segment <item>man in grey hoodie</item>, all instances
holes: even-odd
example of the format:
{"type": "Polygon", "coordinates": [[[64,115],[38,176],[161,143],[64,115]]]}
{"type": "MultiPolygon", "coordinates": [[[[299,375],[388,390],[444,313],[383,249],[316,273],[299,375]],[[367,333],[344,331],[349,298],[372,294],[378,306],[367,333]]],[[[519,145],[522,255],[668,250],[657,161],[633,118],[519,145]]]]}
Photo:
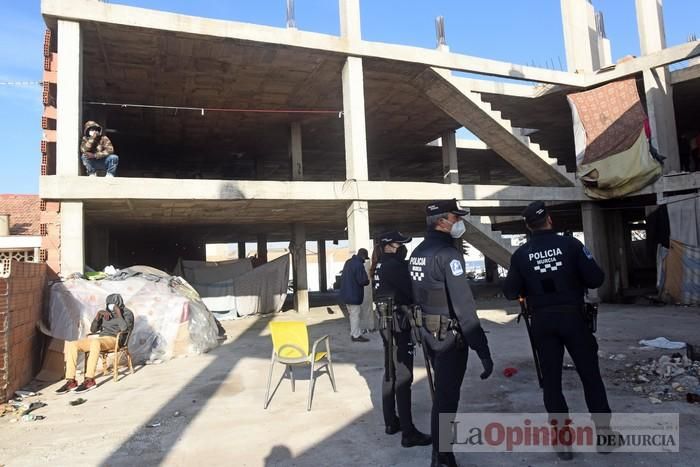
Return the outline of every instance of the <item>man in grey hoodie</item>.
{"type": "MultiPolygon", "coordinates": [[[[92,322],[89,336],[77,341],[66,341],[64,351],[66,366],[66,383],[56,391],[59,395],[73,390],[77,393],[88,391],[96,386],[95,375],[100,352],[115,349],[117,333],[131,333],[134,323],[134,315],[125,305],[120,294],[109,294],[106,299],[106,310],[100,310],[92,322]],[[83,383],[78,385],[75,378],[77,361],[79,352],[87,352],[87,367],[83,383]]],[[[126,334],[122,334],[120,345],[124,345],[126,334]]]]}

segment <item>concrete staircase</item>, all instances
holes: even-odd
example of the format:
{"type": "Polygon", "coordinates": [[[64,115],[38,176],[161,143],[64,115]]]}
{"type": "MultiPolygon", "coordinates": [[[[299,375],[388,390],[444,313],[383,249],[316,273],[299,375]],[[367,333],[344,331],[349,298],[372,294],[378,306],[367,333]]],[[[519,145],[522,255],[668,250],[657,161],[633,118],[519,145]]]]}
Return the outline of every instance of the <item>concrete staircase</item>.
{"type": "Polygon", "coordinates": [[[413,84],[423,91],[432,102],[474,134],[524,175],[533,185],[544,186],[573,186],[575,182],[575,175],[567,172],[565,167],[559,165],[557,160],[528,137],[521,134],[518,129],[514,128],[509,120],[503,118],[500,112],[492,108],[490,103],[482,100],[479,94],[463,89],[451,80],[450,75],[442,70],[428,68],[414,79],[413,84]]]}
{"type": "Polygon", "coordinates": [[[479,250],[481,253],[490,258],[504,268],[510,268],[510,258],[515,249],[507,240],[503,239],[499,231],[492,231],[490,220],[487,216],[473,216],[469,215],[464,218],[467,229],[462,239],[479,250]]]}

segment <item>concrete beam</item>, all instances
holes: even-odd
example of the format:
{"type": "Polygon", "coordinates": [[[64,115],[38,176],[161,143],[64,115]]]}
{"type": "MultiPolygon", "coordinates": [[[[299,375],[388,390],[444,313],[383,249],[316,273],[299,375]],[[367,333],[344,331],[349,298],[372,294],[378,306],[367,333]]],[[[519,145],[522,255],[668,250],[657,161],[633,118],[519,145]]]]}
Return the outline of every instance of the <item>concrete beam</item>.
{"type": "Polygon", "coordinates": [[[433,103],[473,133],[513,166],[535,185],[552,186],[572,186],[573,182],[563,169],[558,167],[556,159],[550,158],[547,154],[514,133],[509,121],[502,119],[499,113],[493,111],[487,103],[481,101],[477,95],[458,88],[444,73],[434,69],[425,69],[413,82],[433,103]]]}
{"type": "Polygon", "coordinates": [[[557,187],[490,185],[466,185],[423,182],[359,181],[348,180],[344,182],[228,180],[194,180],[151,178],[132,178],[118,177],[110,179],[93,177],[44,176],[40,178],[40,195],[42,199],[67,201],[124,199],[127,193],[129,199],[140,200],[280,200],[344,200],[348,201],[415,200],[426,201],[455,198],[467,201],[489,200],[494,203],[511,201],[519,203],[541,199],[555,201],[582,201],[589,200],[581,187],[557,187]]]}
{"type": "Polygon", "coordinates": [[[673,71],[671,73],[671,80],[672,84],[676,84],[700,78],[700,64],[697,64],[673,71]]]}
{"type": "Polygon", "coordinates": [[[344,123],[344,131],[346,166],[346,179],[351,180],[368,180],[368,175],[364,91],[364,83],[362,59],[355,57],[348,57],[342,71],[342,79],[344,123]]]}
{"type": "Polygon", "coordinates": [[[457,148],[455,130],[444,132],[441,139],[442,154],[443,182],[446,183],[459,184],[459,172],[457,158],[457,148]]]}
{"type": "Polygon", "coordinates": [[[307,264],[306,251],[306,233],[305,226],[300,223],[294,223],[293,228],[292,257],[293,263],[294,299],[294,307],[297,312],[309,312],[308,286],[307,264]]]}
{"type": "Polygon", "coordinates": [[[82,125],[82,40],[79,22],[59,20],[57,27],[58,31],[57,48],[59,58],[57,76],[57,131],[56,154],[56,174],[61,175],[79,175],[80,169],[79,149],[82,125]]]}
{"type": "Polygon", "coordinates": [[[452,80],[454,84],[465,92],[469,91],[483,93],[496,94],[500,94],[518,97],[532,98],[536,97],[538,87],[531,85],[508,83],[477,79],[453,76],[452,80]]]}
{"type": "MultiPolygon", "coordinates": [[[[666,66],[643,71],[647,108],[651,130],[651,142],[666,159],[664,163],[664,173],[672,173],[680,170],[680,162],[670,75],[666,66]]],[[[662,0],[636,0],[638,29],[642,54],[646,55],[650,53],[662,51],[666,46],[666,41],[664,29],[662,0]]]]}
{"type": "MultiPolygon", "coordinates": [[[[68,2],[61,0],[42,0],[42,14],[49,18],[63,18],[78,21],[90,21],[135,27],[233,39],[263,44],[270,44],[302,48],[358,57],[377,58],[494,76],[523,80],[583,87],[586,79],[582,75],[521,65],[431,49],[358,40],[347,40],[346,38],[285,28],[279,28],[229,21],[202,18],[102,2],[68,2]]],[[[353,13],[355,0],[343,0],[348,6],[345,14],[353,14],[359,18],[359,13],[353,13]]],[[[343,23],[360,25],[348,15],[343,23]]],[[[358,34],[348,30],[347,35],[358,34]]]]}
{"type": "Polygon", "coordinates": [[[63,278],[75,272],[84,273],[85,254],[83,203],[81,202],[62,202],[60,216],[61,227],[60,232],[61,239],[60,258],[60,273],[63,278]]]}
{"type": "Polygon", "coordinates": [[[587,87],[592,87],[612,81],[653,68],[664,66],[687,60],[700,55],[700,41],[693,41],[661,50],[615,65],[614,68],[596,73],[587,75],[585,81],[587,87]]]}

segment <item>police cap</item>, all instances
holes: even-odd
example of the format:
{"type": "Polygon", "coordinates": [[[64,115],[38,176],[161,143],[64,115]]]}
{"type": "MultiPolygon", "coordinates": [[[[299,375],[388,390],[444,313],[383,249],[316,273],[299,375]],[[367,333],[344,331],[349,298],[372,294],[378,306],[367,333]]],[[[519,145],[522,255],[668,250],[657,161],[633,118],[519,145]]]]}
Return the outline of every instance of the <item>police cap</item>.
{"type": "Polygon", "coordinates": [[[426,206],[426,216],[431,216],[439,214],[448,213],[452,213],[459,216],[464,216],[468,214],[468,211],[460,209],[455,198],[450,200],[440,200],[432,202],[426,206]]]}
{"type": "Polygon", "coordinates": [[[405,236],[398,231],[390,231],[384,233],[380,235],[380,241],[381,247],[391,243],[397,243],[402,244],[410,242],[412,239],[411,237],[405,236]]]}
{"type": "Polygon", "coordinates": [[[534,201],[528,205],[522,213],[522,216],[527,224],[532,225],[545,220],[548,214],[546,208],[544,201],[534,201]]]}

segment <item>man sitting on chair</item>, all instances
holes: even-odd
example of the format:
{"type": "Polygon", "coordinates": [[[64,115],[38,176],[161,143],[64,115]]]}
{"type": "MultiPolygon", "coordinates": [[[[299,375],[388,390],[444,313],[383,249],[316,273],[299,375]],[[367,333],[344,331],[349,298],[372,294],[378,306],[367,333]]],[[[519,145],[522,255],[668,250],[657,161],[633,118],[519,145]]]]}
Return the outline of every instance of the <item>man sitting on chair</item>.
{"type": "MultiPolygon", "coordinates": [[[[96,386],[95,375],[100,352],[115,349],[116,337],[118,333],[130,333],[134,324],[134,315],[125,305],[120,294],[109,294],[106,299],[106,310],[100,310],[92,322],[90,329],[91,334],[87,337],[76,341],[65,341],[64,357],[66,364],[66,383],[55,392],[63,394],[75,389],[76,394],[87,391],[96,386]],[[88,353],[87,357],[87,366],[83,383],[78,385],[76,379],[76,368],[79,351],[88,353]]],[[[125,334],[121,336],[120,346],[125,344],[125,334]]]]}

